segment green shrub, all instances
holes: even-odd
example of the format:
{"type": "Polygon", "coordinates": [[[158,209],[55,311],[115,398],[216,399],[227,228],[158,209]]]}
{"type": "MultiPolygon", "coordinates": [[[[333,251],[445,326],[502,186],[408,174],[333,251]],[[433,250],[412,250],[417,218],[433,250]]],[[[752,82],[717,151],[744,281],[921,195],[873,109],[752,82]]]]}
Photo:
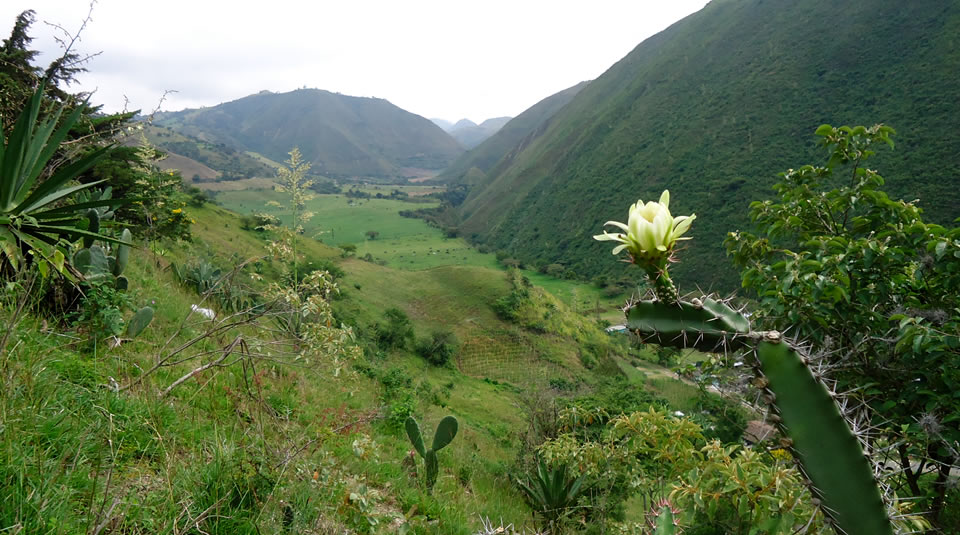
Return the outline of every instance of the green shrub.
{"type": "Polygon", "coordinates": [[[701,424],[705,438],[709,440],[716,439],[726,444],[740,442],[747,425],[747,415],[743,408],[735,401],[720,397],[703,390],[698,398],[696,406],[698,414],[694,415],[694,420],[701,424]]]}
{"type": "Polygon", "coordinates": [[[416,352],[431,364],[435,366],[443,366],[447,365],[456,353],[459,343],[453,332],[446,330],[440,330],[432,333],[429,338],[423,338],[419,340],[416,346],[416,352]]]}
{"type": "Polygon", "coordinates": [[[408,316],[401,310],[395,307],[391,307],[386,310],[384,314],[386,322],[374,324],[374,335],[377,345],[384,350],[396,349],[405,347],[408,341],[414,338],[414,331],[408,316]]]}

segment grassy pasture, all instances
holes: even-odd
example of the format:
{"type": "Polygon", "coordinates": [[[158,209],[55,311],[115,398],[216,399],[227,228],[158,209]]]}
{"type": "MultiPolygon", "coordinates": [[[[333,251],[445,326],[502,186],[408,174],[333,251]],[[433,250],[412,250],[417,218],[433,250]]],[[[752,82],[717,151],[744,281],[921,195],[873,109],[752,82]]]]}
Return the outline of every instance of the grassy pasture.
{"type": "MultiPolygon", "coordinates": [[[[307,206],[316,215],[308,222],[305,234],[332,246],[349,243],[357,246],[356,256],[362,257],[368,254],[392,267],[407,270],[419,270],[448,265],[468,265],[496,268],[496,262],[493,255],[479,253],[462,239],[448,238],[422,220],[402,217],[397,213],[402,210],[430,206],[422,203],[413,204],[391,199],[351,199],[341,195],[317,195],[307,206]],[[369,231],[379,232],[378,236],[371,240],[365,235],[369,231]]],[[[268,190],[224,191],[217,200],[230,210],[240,213],[266,212],[281,218],[285,223],[289,221],[289,210],[265,205],[268,201],[284,202],[283,194],[268,190]]],[[[425,188],[420,186],[410,186],[406,188],[425,188]]]]}
{"type": "Polygon", "coordinates": [[[350,186],[350,188],[367,193],[375,196],[378,192],[384,195],[388,195],[396,189],[413,197],[421,196],[433,193],[439,193],[445,190],[445,186],[437,185],[425,185],[417,184],[403,185],[381,184],[363,184],[350,186]]]}
{"type": "MultiPolygon", "coordinates": [[[[307,226],[305,234],[332,246],[347,243],[356,244],[358,258],[368,255],[392,268],[415,271],[450,265],[471,266],[501,269],[493,254],[480,253],[463,239],[446,237],[439,229],[432,227],[422,220],[401,217],[398,212],[431,205],[388,199],[351,199],[341,195],[318,195],[308,203],[307,209],[315,213],[307,226]],[[378,236],[372,240],[365,235],[369,231],[379,232],[378,236]]],[[[623,305],[624,297],[606,298],[595,285],[552,277],[527,268],[523,271],[533,284],[543,287],[580,313],[596,317],[599,308],[599,317],[613,323],[622,323],[622,314],[618,309],[623,305]]],[[[278,216],[283,221],[289,221],[288,209],[266,206],[269,201],[284,202],[284,195],[267,189],[238,191],[224,191],[218,195],[218,201],[229,210],[244,214],[263,212],[278,216]]],[[[433,186],[388,186],[366,185],[359,189],[372,193],[381,192],[387,194],[395,188],[409,193],[434,191],[433,186]]]]}

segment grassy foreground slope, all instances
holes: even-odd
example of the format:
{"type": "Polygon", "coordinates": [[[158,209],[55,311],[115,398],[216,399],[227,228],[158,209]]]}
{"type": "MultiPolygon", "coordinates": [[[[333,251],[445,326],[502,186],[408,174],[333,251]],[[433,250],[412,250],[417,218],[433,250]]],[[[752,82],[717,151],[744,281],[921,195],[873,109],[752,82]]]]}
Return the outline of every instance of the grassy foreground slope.
{"type": "Polygon", "coordinates": [[[666,187],[673,193],[671,208],[677,214],[698,213],[697,234],[679,267],[680,278],[732,289],[737,278],[724,260],[721,243],[726,232],[748,226],[746,214],[749,201],[768,197],[777,172],[820,160],[810,136],[819,124],[888,124],[898,130],[896,151],[882,151],[876,160],[892,197],[919,199],[930,220],[947,221],[960,215],[960,162],[954,157],[960,147],[960,132],[954,127],[960,112],[960,85],[955,82],[960,63],[960,6],[957,2],[876,0],[839,5],[831,1],[775,2],[756,0],[718,0],[643,43],[580,92],[553,117],[543,134],[510,154],[510,163],[480,181],[461,208],[462,233],[528,262],[565,262],[583,275],[624,273],[614,257],[596,254],[599,246],[590,239],[607,220],[626,220],[625,206],[637,199],[655,200],[666,187]]]}
{"type": "MultiPolygon", "coordinates": [[[[361,338],[387,307],[399,307],[409,315],[418,337],[440,328],[452,329],[466,344],[479,339],[525,350],[524,354],[492,355],[493,369],[469,365],[479,352],[461,354],[453,367],[434,367],[408,350],[381,351],[338,365],[319,355],[295,362],[253,358],[197,372],[196,366],[214,359],[237,333],[245,337],[256,354],[269,332],[244,328],[202,339],[176,359],[139,382],[135,381],[171,350],[205,331],[210,322],[188,311],[201,298],[173,280],[170,264],[213,263],[227,270],[264,252],[263,233],[242,230],[239,217],[219,207],[193,208],[195,243],[154,244],[134,252],[126,272],[135,304],[151,303],[158,313],[143,335],[118,347],[91,346],[89,330],[67,330],[28,313],[13,317],[7,292],[0,313],[0,324],[13,327],[11,342],[0,358],[0,421],[4,422],[0,443],[0,524],[31,533],[210,533],[392,533],[407,523],[410,533],[469,534],[477,531],[480,516],[524,525],[531,515],[510,481],[508,469],[517,452],[517,434],[528,425],[518,405],[523,391],[553,377],[590,383],[597,377],[582,366],[578,340],[606,340],[595,324],[571,314],[561,302],[541,294],[524,309],[525,321],[545,320],[541,332],[499,320],[491,304],[511,293],[511,285],[499,270],[473,266],[449,266],[411,273],[354,259],[341,261],[343,295],[335,304],[339,316],[355,326],[361,338]],[[410,477],[403,461],[411,448],[392,414],[409,409],[430,430],[447,413],[459,417],[462,432],[441,455],[441,477],[431,497],[410,477]],[[536,364],[549,365],[550,374],[535,373],[536,364]]],[[[315,264],[340,260],[338,250],[305,238],[300,252],[315,264]]],[[[265,264],[263,276],[275,273],[265,264]]]]}

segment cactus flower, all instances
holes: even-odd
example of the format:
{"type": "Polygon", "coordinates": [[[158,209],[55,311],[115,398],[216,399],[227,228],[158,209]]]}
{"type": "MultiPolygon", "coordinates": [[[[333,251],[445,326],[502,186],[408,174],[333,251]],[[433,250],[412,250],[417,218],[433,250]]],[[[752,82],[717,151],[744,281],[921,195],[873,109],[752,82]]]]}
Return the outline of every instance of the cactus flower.
{"type": "Polygon", "coordinates": [[[677,240],[690,239],[681,237],[690,227],[696,215],[673,217],[669,210],[669,190],[664,190],[658,203],[651,201],[644,204],[641,199],[631,206],[627,224],[615,221],[609,221],[604,224],[621,228],[625,233],[604,233],[593,237],[599,241],[616,241],[621,243],[611,251],[615,255],[626,249],[635,263],[644,260],[652,261],[668,257],[677,240]]]}

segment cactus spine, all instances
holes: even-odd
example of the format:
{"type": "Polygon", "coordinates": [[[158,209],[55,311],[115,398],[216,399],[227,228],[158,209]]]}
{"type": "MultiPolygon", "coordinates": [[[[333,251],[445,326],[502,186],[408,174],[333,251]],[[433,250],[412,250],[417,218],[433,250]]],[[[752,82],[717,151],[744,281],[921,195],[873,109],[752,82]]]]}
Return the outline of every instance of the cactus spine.
{"type": "Polygon", "coordinates": [[[654,516],[652,523],[654,530],[650,535],[675,535],[677,532],[677,524],[673,510],[669,504],[663,504],[658,511],[656,509],[652,516],[654,516]]]}
{"type": "Polygon", "coordinates": [[[437,451],[447,446],[455,437],[458,431],[458,420],[452,416],[445,416],[438,425],[430,449],[426,449],[419,425],[414,418],[408,417],[405,423],[405,428],[409,439],[417,452],[425,460],[425,481],[427,492],[431,493],[436,482],[439,470],[438,468],[437,451]]]}
{"type": "Polygon", "coordinates": [[[810,368],[804,351],[783,339],[777,331],[752,331],[748,319],[721,301],[706,298],[675,303],[640,301],[629,306],[626,312],[629,328],[643,339],[663,345],[717,352],[751,347],[755,357],[754,370],[764,386],[766,398],[778,416],[777,424],[788,439],[789,446],[802,471],[810,482],[810,490],[819,501],[823,512],[838,532],[847,535],[881,535],[894,533],[869,462],[859,442],[827,388],[810,368]]]}

